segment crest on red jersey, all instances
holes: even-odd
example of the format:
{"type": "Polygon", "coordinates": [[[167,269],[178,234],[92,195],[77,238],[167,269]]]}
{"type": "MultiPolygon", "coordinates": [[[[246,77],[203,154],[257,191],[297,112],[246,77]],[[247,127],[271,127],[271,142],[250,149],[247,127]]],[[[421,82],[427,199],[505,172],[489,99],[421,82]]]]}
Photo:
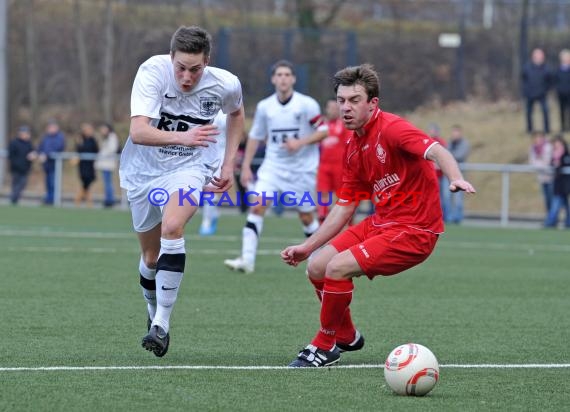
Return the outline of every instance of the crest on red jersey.
{"type": "Polygon", "coordinates": [[[380,144],[379,143],[376,147],[376,154],[378,158],[381,163],[385,163],[386,159],[386,152],[380,144]]]}

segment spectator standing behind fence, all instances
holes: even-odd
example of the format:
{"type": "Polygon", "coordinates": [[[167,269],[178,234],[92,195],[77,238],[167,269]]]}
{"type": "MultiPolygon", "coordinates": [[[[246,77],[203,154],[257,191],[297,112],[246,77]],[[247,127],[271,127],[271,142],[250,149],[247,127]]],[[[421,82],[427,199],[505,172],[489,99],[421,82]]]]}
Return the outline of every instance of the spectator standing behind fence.
{"type": "Polygon", "coordinates": [[[553,149],[552,164],[555,168],[554,175],[552,203],[545,223],[545,227],[555,227],[557,226],[560,209],[564,208],[566,214],[565,227],[570,229],[570,208],[568,200],[568,196],[570,193],[570,155],[567,143],[562,135],[557,135],[553,141],[553,149]]]}
{"type": "MultiPolygon", "coordinates": [[[[94,164],[96,159],[84,159],[80,158],[78,164],[79,175],[81,182],[81,187],[75,198],[75,203],[78,207],[84,201],[88,206],[92,206],[92,198],[90,188],[96,177],[94,164]]],[[[96,139],[94,136],[94,127],[89,123],[83,123],[81,126],[81,133],[76,148],[77,153],[81,155],[86,154],[98,154],[99,148],[96,139]]]]}
{"type": "MultiPolygon", "coordinates": [[[[468,140],[464,137],[462,127],[459,125],[452,126],[452,130],[448,148],[458,164],[465,163],[470,152],[470,146],[468,140]]],[[[464,214],[464,191],[459,191],[457,192],[451,193],[449,205],[449,213],[448,218],[451,223],[459,224],[463,220],[464,214]]]]}
{"type": "Polygon", "coordinates": [[[111,207],[115,204],[114,187],[113,182],[114,174],[117,168],[117,157],[120,148],[119,139],[111,124],[101,124],[98,129],[100,136],[101,134],[100,149],[95,164],[95,169],[101,172],[104,188],[104,197],[103,206],[107,208],[111,207]]]}
{"type": "Polygon", "coordinates": [[[17,204],[20,198],[22,192],[27,184],[28,176],[32,165],[32,161],[36,159],[37,155],[31,142],[31,131],[29,126],[23,125],[18,128],[17,136],[10,142],[9,147],[8,156],[12,180],[10,200],[13,205],[17,204]]]}
{"type": "Polygon", "coordinates": [[[552,83],[552,74],[549,68],[545,62],[545,55],[543,49],[537,48],[532,51],[531,60],[524,65],[522,72],[522,79],[523,95],[526,100],[526,114],[527,132],[530,133],[534,130],[532,117],[534,105],[537,101],[540,105],[543,117],[543,130],[546,134],[550,132],[549,121],[549,111],[547,101],[547,94],[552,83]]]}
{"type": "MultiPolygon", "coordinates": [[[[451,194],[449,190],[449,182],[447,178],[443,173],[435,161],[434,166],[439,186],[439,192],[442,211],[444,222],[449,222],[449,214],[451,194]]],[[[441,136],[440,128],[438,124],[432,122],[428,126],[428,135],[433,139],[439,143],[442,147],[447,148],[447,142],[441,136]]]]}
{"type": "Polygon", "coordinates": [[[570,131],[570,50],[564,48],[559,54],[560,63],[558,69],[555,74],[554,81],[556,91],[559,104],[561,126],[560,127],[561,132],[566,132],[570,131]]]}
{"type": "Polygon", "coordinates": [[[553,176],[551,171],[552,155],[552,144],[547,140],[546,135],[542,132],[537,131],[532,134],[533,142],[529,151],[529,164],[537,168],[537,178],[540,185],[544,200],[545,209],[547,215],[550,209],[553,194],[553,176]]]}
{"type": "Polygon", "coordinates": [[[49,205],[53,205],[54,201],[55,171],[55,161],[53,155],[63,152],[65,148],[65,138],[59,127],[58,123],[54,120],[50,120],[47,125],[45,133],[42,138],[38,148],[39,156],[39,160],[43,163],[43,167],[45,175],[46,194],[42,204],[49,205]]]}

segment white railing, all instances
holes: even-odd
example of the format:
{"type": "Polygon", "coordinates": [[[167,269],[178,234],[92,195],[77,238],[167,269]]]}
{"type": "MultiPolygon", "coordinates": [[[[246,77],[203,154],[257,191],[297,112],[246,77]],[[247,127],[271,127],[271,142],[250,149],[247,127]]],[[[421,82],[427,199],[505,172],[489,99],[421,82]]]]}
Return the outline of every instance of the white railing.
{"type": "Polygon", "coordinates": [[[540,171],[542,172],[546,171],[544,168],[540,169],[534,166],[529,165],[509,164],[481,163],[462,163],[460,166],[462,171],[491,172],[501,173],[501,190],[500,213],[500,222],[501,226],[508,226],[509,220],[510,187],[511,179],[511,174],[529,173],[534,174],[540,171]]]}
{"type": "MultiPolygon", "coordinates": [[[[501,226],[508,226],[510,218],[510,213],[509,215],[511,179],[513,174],[535,174],[539,171],[545,171],[542,169],[540,170],[533,166],[528,165],[510,164],[480,163],[465,163],[460,165],[462,170],[468,172],[484,172],[499,173],[501,176],[501,191],[499,217],[501,226]]],[[[97,154],[78,154],[74,152],[65,152],[56,154],[51,157],[55,160],[55,176],[54,205],[58,207],[62,205],[62,201],[64,169],[63,167],[64,161],[74,159],[83,159],[87,160],[96,158],[97,154]]],[[[127,204],[126,198],[123,192],[121,201],[121,205],[126,208],[127,204]]],[[[5,150],[0,150],[0,157],[7,157],[7,151],[5,150]]]]}

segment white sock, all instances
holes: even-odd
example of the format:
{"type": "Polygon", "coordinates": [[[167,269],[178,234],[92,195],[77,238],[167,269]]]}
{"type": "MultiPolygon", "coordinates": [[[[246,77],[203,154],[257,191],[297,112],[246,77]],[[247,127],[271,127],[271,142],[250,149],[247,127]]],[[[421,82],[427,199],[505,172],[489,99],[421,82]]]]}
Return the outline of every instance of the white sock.
{"type": "Polygon", "coordinates": [[[245,262],[255,264],[256,254],[259,237],[261,234],[263,226],[263,216],[261,216],[250,213],[247,217],[247,220],[242,232],[242,257],[245,262]]]}
{"type": "Polygon", "coordinates": [[[202,225],[205,226],[209,227],[211,225],[212,221],[218,218],[219,216],[219,211],[217,206],[216,205],[212,205],[208,202],[205,202],[205,203],[202,208],[202,225]]]}
{"type": "Polygon", "coordinates": [[[307,226],[303,225],[303,230],[306,237],[312,236],[311,235],[315,232],[316,232],[319,227],[319,224],[318,219],[313,219],[312,223],[311,223],[308,225],[307,226]]]}
{"type": "Polygon", "coordinates": [[[165,332],[169,332],[169,323],[174,304],[177,298],[179,288],[183,275],[186,255],[184,238],[170,240],[161,238],[161,248],[156,271],[156,287],[157,309],[152,324],[160,326],[165,332]]]}
{"type": "Polygon", "coordinates": [[[150,319],[153,320],[155,316],[156,310],[156,281],[155,283],[156,270],[148,268],[144,262],[142,255],[139,263],[140,283],[141,287],[144,298],[147,304],[147,308],[150,319]]]}

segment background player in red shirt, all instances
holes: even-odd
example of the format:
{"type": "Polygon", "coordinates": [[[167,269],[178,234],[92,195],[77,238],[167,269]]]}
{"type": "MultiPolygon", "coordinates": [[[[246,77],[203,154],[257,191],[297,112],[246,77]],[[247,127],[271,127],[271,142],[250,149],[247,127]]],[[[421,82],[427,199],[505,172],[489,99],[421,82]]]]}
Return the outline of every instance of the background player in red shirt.
{"type": "Polygon", "coordinates": [[[336,193],[342,184],[342,161],[346,144],[352,132],[345,127],[343,122],[340,118],[340,113],[339,106],[336,99],[329,99],[326,105],[326,112],[328,131],[327,137],[321,141],[320,148],[320,158],[317,176],[317,191],[320,193],[321,199],[317,207],[319,222],[323,222],[330,210],[328,205],[331,201],[330,197],[330,193],[336,193]]]}
{"type": "Polygon", "coordinates": [[[364,338],[352,323],[349,305],[352,298],[353,278],[365,275],[371,279],[378,275],[389,276],[406,270],[424,261],[433,251],[439,234],[443,232],[443,222],[438,191],[438,185],[431,161],[436,161],[450,182],[448,190],[474,193],[475,189],[463,177],[455,160],[449,152],[426,134],[402,118],[379,109],[379,78],[372,66],[366,64],[340,70],[334,77],[337,99],[345,126],[355,132],[347,145],[344,161],[343,185],[337,204],[319,229],[302,244],[288,247],[280,253],[285,263],[296,266],[325,244],[308,262],[307,273],[321,302],[320,329],[312,341],[289,366],[294,367],[325,367],[339,361],[341,352],[360,350],[364,344],[364,338]],[[354,212],[363,195],[372,196],[376,206],[374,214],[339,234],[354,212]]]}

